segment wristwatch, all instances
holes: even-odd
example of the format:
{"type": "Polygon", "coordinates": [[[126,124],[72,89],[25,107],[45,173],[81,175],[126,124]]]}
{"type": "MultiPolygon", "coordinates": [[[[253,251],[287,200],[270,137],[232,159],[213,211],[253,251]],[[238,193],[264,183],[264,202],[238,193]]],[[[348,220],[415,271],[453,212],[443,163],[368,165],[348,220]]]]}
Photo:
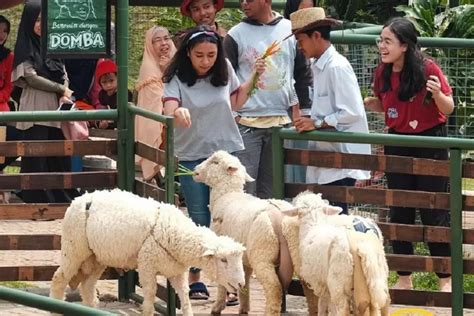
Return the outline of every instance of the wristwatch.
{"type": "Polygon", "coordinates": [[[324,123],[324,121],[322,119],[318,118],[317,118],[313,121],[314,123],[314,125],[316,129],[318,129],[322,128],[322,127],[324,123]]]}

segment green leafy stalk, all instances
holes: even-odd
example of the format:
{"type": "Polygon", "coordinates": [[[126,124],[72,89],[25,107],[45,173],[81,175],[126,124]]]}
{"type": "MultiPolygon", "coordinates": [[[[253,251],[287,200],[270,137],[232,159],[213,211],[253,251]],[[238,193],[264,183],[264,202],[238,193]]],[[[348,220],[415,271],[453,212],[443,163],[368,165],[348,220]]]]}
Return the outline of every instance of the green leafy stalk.
{"type": "Polygon", "coordinates": [[[194,171],[180,164],[178,164],[178,171],[173,175],[178,176],[192,176],[194,175],[194,171]]]}

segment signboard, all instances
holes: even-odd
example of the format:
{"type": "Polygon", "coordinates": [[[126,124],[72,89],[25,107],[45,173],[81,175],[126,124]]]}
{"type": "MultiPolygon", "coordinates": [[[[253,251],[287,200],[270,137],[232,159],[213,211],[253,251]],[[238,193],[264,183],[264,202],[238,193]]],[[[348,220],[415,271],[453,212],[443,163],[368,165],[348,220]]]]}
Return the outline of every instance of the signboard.
{"type": "Polygon", "coordinates": [[[110,55],[110,0],[42,0],[42,50],[45,55],[49,57],[70,58],[93,58],[106,57],[110,55]]]}

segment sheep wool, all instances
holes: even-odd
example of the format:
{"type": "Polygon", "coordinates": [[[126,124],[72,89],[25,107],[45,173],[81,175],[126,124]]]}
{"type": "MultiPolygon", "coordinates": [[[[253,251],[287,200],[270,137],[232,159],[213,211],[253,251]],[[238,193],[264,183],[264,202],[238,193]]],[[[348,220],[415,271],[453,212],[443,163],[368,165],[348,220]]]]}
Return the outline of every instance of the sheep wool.
{"type": "MultiPolygon", "coordinates": [[[[285,201],[272,199],[266,200],[260,199],[244,192],[245,183],[253,180],[246,172],[245,168],[236,157],[224,151],[217,151],[207,159],[195,168],[194,180],[207,184],[211,188],[210,195],[211,229],[220,235],[227,235],[242,243],[247,249],[243,259],[246,282],[245,290],[240,291],[239,295],[240,301],[240,308],[239,313],[246,315],[249,311],[249,279],[253,270],[263,287],[266,301],[265,315],[280,315],[282,293],[283,289],[275,269],[282,261],[280,257],[280,244],[277,229],[281,230],[288,246],[297,247],[299,243],[298,236],[289,242],[285,233],[294,230],[284,225],[297,225],[297,222],[287,222],[284,218],[276,230],[271,222],[276,220],[270,216],[278,216],[282,210],[293,208],[292,204],[285,201]]],[[[216,302],[212,309],[212,313],[220,313],[225,307],[225,289],[219,287],[216,302]]],[[[314,302],[318,300],[314,296],[308,301],[309,309],[311,315],[317,314],[317,308],[314,302]]],[[[294,249],[289,249],[290,254],[299,253],[294,249]]]]}
{"type": "Polygon", "coordinates": [[[68,283],[72,287],[79,285],[84,305],[95,306],[95,283],[107,266],[123,269],[138,269],[140,281],[144,292],[143,315],[152,315],[154,311],[153,303],[156,291],[156,275],[161,274],[167,277],[181,300],[183,315],[192,315],[187,278],[187,271],[190,266],[200,267],[206,274],[219,283],[225,285],[228,291],[234,291],[245,283],[242,265],[242,257],[245,249],[241,244],[226,236],[218,236],[208,228],[197,226],[175,206],[139,197],[131,193],[116,189],[112,191],[97,191],[86,194],[73,200],[65,215],[62,230],[61,261],[60,266],[53,276],[50,296],[59,299],[63,298],[65,288],[68,283]]]}
{"type": "MultiPolygon", "coordinates": [[[[314,225],[327,225],[337,228],[343,229],[346,233],[354,266],[352,284],[353,282],[355,307],[360,315],[364,315],[369,308],[371,315],[388,315],[389,311],[390,299],[388,288],[388,278],[389,272],[384,250],[382,233],[376,224],[372,219],[351,215],[338,215],[339,212],[333,207],[329,207],[327,201],[322,199],[321,195],[307,191],[301,193],[293,199],[293,203],[298,209],[298,215],[300,215],[300,224],[302,226],[301,213],[309,212],[311,215],[311,223],[314,225]],[[361,226],[370,227],[370,229],[364,232],[356,231],[354,226],[361,226]]],[[[306,275],[302,271],[301,275],[306,275]]]]}

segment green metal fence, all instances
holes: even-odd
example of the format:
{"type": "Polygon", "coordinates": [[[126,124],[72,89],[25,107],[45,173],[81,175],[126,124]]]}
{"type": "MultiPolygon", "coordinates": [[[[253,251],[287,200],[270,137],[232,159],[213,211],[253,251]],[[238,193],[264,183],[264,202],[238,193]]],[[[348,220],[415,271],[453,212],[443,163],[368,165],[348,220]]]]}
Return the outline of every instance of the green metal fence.
{"type": "Polygon", "coordinates": [[[424,137],[420,136],[392,135],[381,134],[375,133],[371,134],[355,133],[327,132],[315,131],[301,134],[291,129],[281,129],[275,128],[273,132],[272,144],[273,148],[273,189],[275,198],[284,198],[284,154],[283,143],[284,139],[356,143],[431,148],[446,148],[450,150],[450,200],[451,222],[451,255],[453,288],[452,293],[452,315],[463,315],[463,259],[462,246],[463,242],[462,227],[462,165],[461,154],[462,150],[474,150],[474,140],[454,138],[424,137]]]}

